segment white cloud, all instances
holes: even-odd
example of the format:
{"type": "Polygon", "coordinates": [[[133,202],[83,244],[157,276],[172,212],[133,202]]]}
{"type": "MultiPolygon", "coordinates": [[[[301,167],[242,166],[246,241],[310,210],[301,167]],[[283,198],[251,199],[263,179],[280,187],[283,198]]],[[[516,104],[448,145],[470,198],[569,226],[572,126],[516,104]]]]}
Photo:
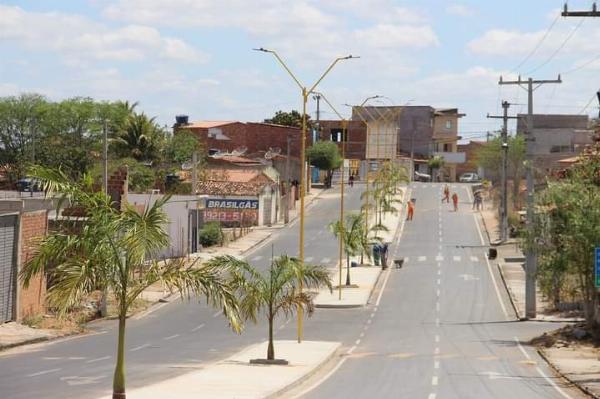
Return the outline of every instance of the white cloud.
{"type": "Polygon", "coordinates": [[[463,4],[453,3],[455,4],[451,4],[446,7],[446,12],[449,14],[462,17],[470,17],[474,15],[475,15],[475,10],[463,4]]]}
{"type": "Polygon", "coordinates": [[[380,48],[421,48],[435,46],[440,43],[434,31],[429,26],[402,26],[385,24],[381,24],[370,28],[355,31],[356,38],[364,45],[368,45],[380,48]]]}
{"type": "Polygon", "coordinates": [[[180,40],[162,36],[157,29],[140,25],[129,25],[113,29],[78,15],[64,14],[53,12],[44,13],[28,12],[19,7],[0,6],[0,40],[16,42],[34,50],[49,50],[61,53],[68,65],[82,65],[87,60],[103,60],[130,61],[151,58],[157,55],[169,59],[196,61],[205,61],[207,56],[180,40]]]}

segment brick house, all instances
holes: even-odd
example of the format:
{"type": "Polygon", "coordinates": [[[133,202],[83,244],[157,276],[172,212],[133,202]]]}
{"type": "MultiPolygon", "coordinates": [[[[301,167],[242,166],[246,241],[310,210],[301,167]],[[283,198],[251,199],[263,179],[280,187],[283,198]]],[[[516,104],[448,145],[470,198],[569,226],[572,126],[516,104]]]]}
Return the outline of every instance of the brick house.
{"type": "Polygon", "coordinates": [[[474,172],[478,173],[480,177],[484,177],[483,170],[478,166],[477,159],[477,151],[487,143],[484,141],[474,141],[472,140],[465,144],[458,144],[458,151],[465,153],[465,163],[457,165],[456,172],[457,176],[464,174],[462,173],[474,172]]]}
{"type": "MultiPolygon", "coordinates": [[[[276,149],[282,154],[286,154],[289,137],[290,154],[296,157],[300,155],[301,137],[301,129],[294,127],[266,123],[254,122],[224,121],[200,121],[188,123],[184,120],[174,126],[175,135],[180,130],[188,130],[197,136],[210,154],[218,152],[232,152],[240,149],[244,153],[251,153],[276,149]]],[[[312,141],[310,135],[307,134],[306,146],[310,146],[312,141]]]]}
{"type": "Polygon", "coordinates": [[[18,275],[23,267],[32,257],[39,239],[43,238],[47,234],[48,226],[48,213],[54,206],[51,200],[39,198],[25,198],[0,200],[0,251],[3,251],[0,255],[0,323],[13,320],[20,321],[27,317],[45,312],[45,304],[46,282],[44,274],[40,274],[32,279],[28,287],[24,288],[18,279],[18,275]]]}

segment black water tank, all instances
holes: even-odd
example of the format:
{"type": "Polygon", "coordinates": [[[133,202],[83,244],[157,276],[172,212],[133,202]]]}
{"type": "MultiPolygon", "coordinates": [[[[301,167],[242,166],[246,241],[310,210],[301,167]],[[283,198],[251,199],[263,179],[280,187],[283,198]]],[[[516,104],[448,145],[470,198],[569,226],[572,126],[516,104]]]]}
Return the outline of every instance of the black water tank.
{"type": "Polygon", "coordinates": [[[189,121],[189,119],[188,115],[177,115],[176,118],[176,124],[179,125],[187,125],[189,121]]]}

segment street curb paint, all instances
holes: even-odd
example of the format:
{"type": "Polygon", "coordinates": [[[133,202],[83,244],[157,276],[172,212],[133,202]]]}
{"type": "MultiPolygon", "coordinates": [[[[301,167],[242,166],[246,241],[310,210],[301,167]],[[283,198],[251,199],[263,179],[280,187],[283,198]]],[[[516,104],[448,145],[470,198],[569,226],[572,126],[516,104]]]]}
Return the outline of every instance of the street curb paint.
{"type": "Polygon", "coordinates": [[[579,384],[571,379],[560,371],[560,369],[551,362],[548,357],[542,349],[536,347],[536,350],[539,355],[554,372],[557,375],[567,381],[570,385],[575,387],[581,391],[585,394],[595,399],[600,399],[600,397],[584,386],[579,384]]]}

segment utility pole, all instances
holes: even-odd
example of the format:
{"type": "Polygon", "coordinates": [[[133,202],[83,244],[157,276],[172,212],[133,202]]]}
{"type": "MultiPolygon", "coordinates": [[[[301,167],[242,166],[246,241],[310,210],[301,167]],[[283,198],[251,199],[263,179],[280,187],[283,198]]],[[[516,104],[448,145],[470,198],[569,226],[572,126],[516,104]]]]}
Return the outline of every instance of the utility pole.
{"type": "Polygon", "coordinates": [[[502,102],[503,116],[493,116],[488,114],[486,118],[495,119],[503,119],[503,126],[501,134],[502,157],[501,180],[501,192],[500,227],[501,236],[500,238],[501,242],[505,242],[508,238],[508,199],[507,180],[508,158],[508,119],[519,119],[515,116],[508,116],[508,110],[510,106],[510,102],[504,101],[502,102]]]}
{"type": "Polygon", "coordinates": [[[108,133],[107,122],[105,119],[103,122],[103,157],[102,155],[103,163],[103,193],[108,196],[108,133]]]}
{"type": "Polygon", "coordinates": [[[590,11],[569,11],[568,9],[568,5],[565,3],[563,12],[560,14],[564,17],[600,17],[600,13],[597,9],[597,7],[596,3],[593,3],[592,10],[590,11]]]}
{"type": "Polygon", "coordinates": [[[317,130],[321,129],[320,128],[320,106],[321,94],[319,93],[315,93],[315,94],[313,97],[314,100],[316,100],[316,120],[317,130]]]}
{"type": "Polygon", "coordinates": [[[197,191],[197,185],[198,181],[197,170],[198,156],[198,152],[194,151],[192,155],[192,182],[191,195],[195,195],[197,191]]]}
{"type": "Polygon", "coordinates": [[[292,200],[291,197],[290,173],[290,143],[291,139],[288,134],[287,141],[286,156],[285,175],[286,183],[285,181],[286,197],[286,201],[284,213],[284,223],[287,224],[289,223],[289,213],[290,205],[292,200]]]}
{"type": "MultiPolygon", "coordinates": [[[[545,84],[558,84],[562,83],[560,74],[556,80],[533,80],[531,77],[523,81],[519,75],[518,80],[512,81],[504,81],[500,76],[499,85],[527,85],[528,99],[528,111],[526,127],[526,172],[527,194],[527,205],[526,226],[530,237],[533,237],[534,220],[534,195],[533,144],[534,140],[533,135],[533,94],[534,90],[545,84]]],[[[536,318],[536,284],[537,260],[536,253],[531,249],[526,250],[526,291],[525,298],[526,318],[536,318]]]]}

